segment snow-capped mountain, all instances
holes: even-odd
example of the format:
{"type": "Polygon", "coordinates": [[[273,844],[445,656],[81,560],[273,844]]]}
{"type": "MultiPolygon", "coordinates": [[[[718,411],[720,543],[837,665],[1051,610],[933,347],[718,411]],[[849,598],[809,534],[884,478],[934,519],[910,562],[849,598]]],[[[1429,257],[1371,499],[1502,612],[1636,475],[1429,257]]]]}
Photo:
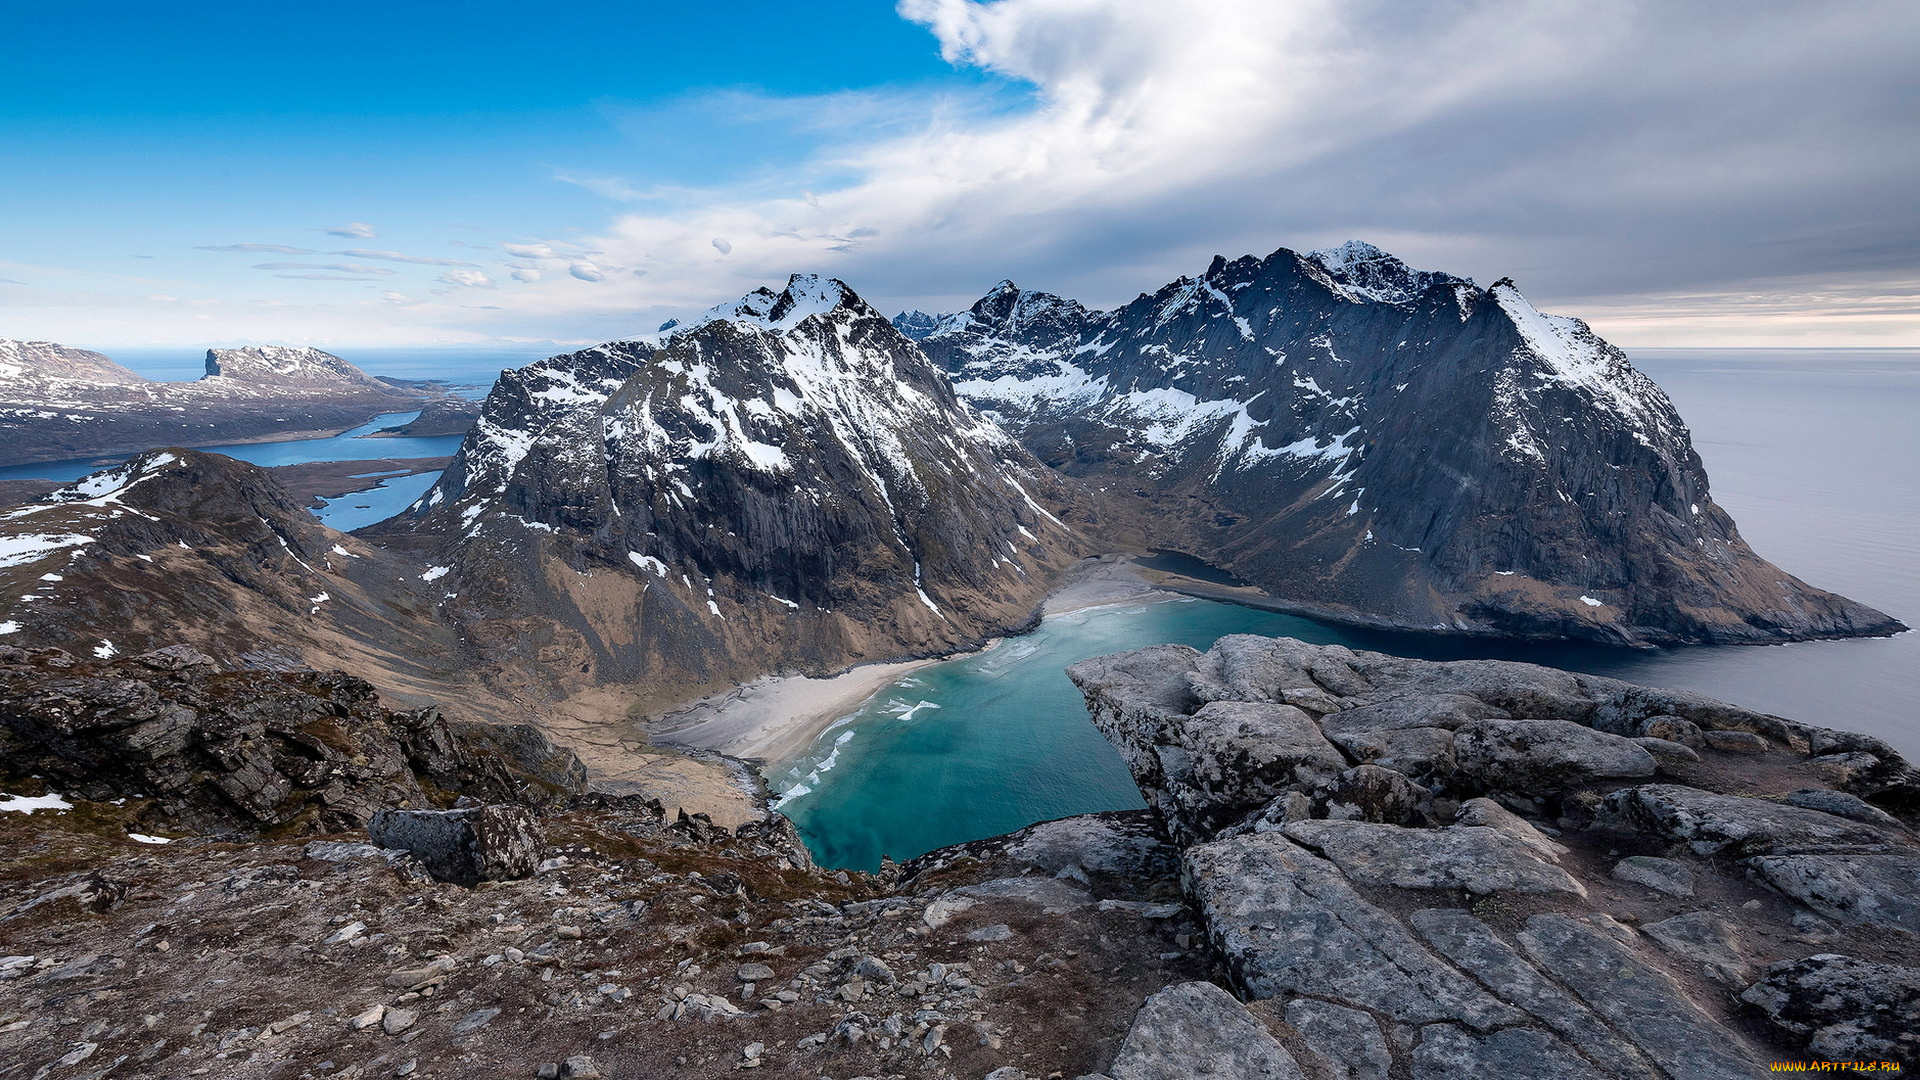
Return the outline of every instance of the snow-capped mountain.
{"type": "Polygon", "coordinates": [[[887,320],[837,280],[796,274],[782,291],[762,289],[660,333],[552,358],[502,376],[450,469],[412,512],[386,529],[437,529],[448,536],[448,608],[482,650],[540,649],[554,663],[666,689],[783,666],[819,672],[867,658],[947,651],[1027,623],[1056,570],[1077,553],[1072,532],[1059,518],[1071,489],[1005,434],[956,397],[947,379],[887,320]],[[530,636],[523,618],[536,612],[552,622],[530,636]]]}
{"type": "Polygon", "coordinates": [[[1043,460],[1116,496],[1129,491],[1148,502],[1161,541],[1212,559],[1309,611],[1399,625],[1635,642],[1755,641],[1886,632],[1900,626],[1885,615],[1795,580],[1753,554],[1711,495],[1685,425],[1662,390],[1580,321],[1539,313],[1507,279],[1485,288],[1449,274],[1418,271],[1358,240],[1333,250],[1216,260],[1199,278],[1183,278],[1108,312],[1002,282],[965,313],[910,319],[924,350],[951,375],[961,396],[1004,424],[1043,460]]]}
{"type": "Polygon", "coordinates": [[[313,347],[250,346],[241,348],[207,350],[205,363],[206,374],[202,382],[218,381],[249,388],[286,387],[306,391],[322,391],[348,388],[393,395],[402,393],[392,385],[371,376],[346,360],[313,347]]]}
{"type": "Polygon", "coordinates": [[[351,428],[379,413],[404,411],[438,395],[391,385],[330,354],[311,348],[255,347],[207,352],[205,377],[192,382],[151,382],[99,353],[43,342],[0,339],[0,434],[12,462],[20,463],[134,453],[166,445],[206,445],[351,428]]]}

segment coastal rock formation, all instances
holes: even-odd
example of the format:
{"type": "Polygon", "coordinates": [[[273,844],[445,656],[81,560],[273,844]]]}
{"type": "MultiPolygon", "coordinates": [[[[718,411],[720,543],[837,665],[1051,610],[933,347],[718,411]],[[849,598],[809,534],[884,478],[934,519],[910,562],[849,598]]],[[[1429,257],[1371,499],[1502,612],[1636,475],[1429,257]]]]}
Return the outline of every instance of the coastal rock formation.
{"type": "Polygon", "coordinates": [[[557,357],[503,375],[451,468],[407,515],[377,529],[382,535],[442,536],[447,614],[459,623],[483,664],[517,663],[557,682],[615,681],[646,686],[662,704],[775,668],[829,672],[861,659],[948,652],[1027,623],[1056,572],[1080,554],[1074,533],[1064,521],[1072,490],[956,397],[946,379],[884,318],[838,281],[798,275],[781,291],[763,289],[667,332],[557,357]]]}
{"type": "Polygon", "coordinates": [[[0,339],[0,438],[5,438],[10,462],[19,463],[130,454],[173,445],[204,446],[343,430],[359,425],[378,413],[405,412],[442,396],[442,391],[400,386],[372,377],[346,361],[317,349],[270,346],[208,351],[204,378],[182,383],[149,381],[103,355],[52,343],[0,339]]]}
{"type": "MultiPolygon", "coordinates": [[[[1120,752],[1181,850],[1183,885],[1236,990],[1301,1065],[1343,1071],[1357,1059],[1380,1062],[1373,1075],[1450,1076],[1493,1067],[1529,1076],[1748,1077],[1780,1059],[1909,1059],[1920,941],[1911,898],[1920,880],[1920,845],[1899,817],[1920,811],[1920,775],[1885,745],[1680,693],[1517,663],[1422,661],[1238,634],[1205,653],[1169,645],[1085,661],[1069,669],[1100,729],[1120,752]],[[1762,755],[1703,746],[1689,757],[1647,755],[1643,731],[1742,732],[1762,744],[1762,755]],[[1416,732],[1453,747],[1408,758],[1406,773],[1383,766],[1376,739],[1416,732]],[[1317,736],[1348,755],[1346,772],[1299,766],[1317,736]],[[1350,775],[1362,769],[1398,777],[1365,785],[1393,798],[1355,801],[1350,775]]],[[[1210,1052],[1194,1048],[1190,1071],[1210,1052]]]]}
{"type": "Polygon", "coordinates": [[[1687,428],[1662,390],[1580,321],[1537,312],[1510,280],[1485,288],[1451,274],[1417,271],[1357,240],[1332,250],[1215,260],[1199,278],[1183,278],[1107,312],[1002,282],[967,311],[939,318],[911,312],[896,320],[953,379],[961,396],[1006,426],[1042,460],[1128,503],[1158,544],[1202,555],[1310,614],[1423,629],[1632,643],[1751,642],[1883,634],[1901,629],[1891,617],[1793,579],[1752,552],[1712,496],[1687,428]]]}

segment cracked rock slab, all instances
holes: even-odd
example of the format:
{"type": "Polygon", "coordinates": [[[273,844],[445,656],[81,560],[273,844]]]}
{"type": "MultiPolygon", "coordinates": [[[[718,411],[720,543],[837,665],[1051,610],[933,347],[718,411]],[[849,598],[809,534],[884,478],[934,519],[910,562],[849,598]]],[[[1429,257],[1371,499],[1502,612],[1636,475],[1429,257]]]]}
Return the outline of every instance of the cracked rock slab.
{"type": "Polygon", "coordinates": [[[1523,1022],[1525,1015],[1500,1002],[1426,950],[1398,921],[1363,898],[1334,864],[1275,832],[1238,836],[1188,849],[1183,875],[1215,945],[1249,997],[1259,999],[1307,994],[1373,1010],[1405,1023],[1423,1024],[1452,1019],[1482,1030],[1523,1022]]]}
{"type": "Polygon", "coordinates": [[[1246,1080],[1306,1080],[1299,1066],[1283,1046],[1230,994],[1209,982],[1191,982],[1170,986],[1149,997],[1137,1014],[1109,1074],[1115,1080],[1192,1080],[1199,1077],[1242,1078],[1246,1080]]]}
{"type": "Polygon", "coordinates": [[[1354,821],[1311,820],[1291,823],[1282,830],[1289,838],[1326,856],[1353,882],[1370,887],[1463,889],[1478,896],[1498,893],[1587,895],[1587,889],[1562,869],[1542,860],[1530,846],[1497,829],[1483,825],[1424,830],[1354,821]]]}

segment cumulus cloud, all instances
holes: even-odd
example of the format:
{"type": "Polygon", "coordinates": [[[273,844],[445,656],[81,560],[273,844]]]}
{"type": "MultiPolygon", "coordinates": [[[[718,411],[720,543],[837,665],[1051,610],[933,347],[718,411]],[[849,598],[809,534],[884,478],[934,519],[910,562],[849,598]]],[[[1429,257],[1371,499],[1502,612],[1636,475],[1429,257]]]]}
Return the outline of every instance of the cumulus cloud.
{"type": "Polygon", "coordinates": [[[561,257],[549,244],[539,243],[527,244],[513,243],[503,243],[500,247],[509,254],[520,258],[541,259],[556,259],[561,257]]]}
{"type": "Polygon", "coordinates": [[[345,225],[323,230],[326,234],[346,238],[371,238],[377,235],[375,228],[370,224],[362,222],[353,222],[345,225]]]}
{"type": "Polygon", "coordinates": [[[582,260],[573,262],[569,267],[569,275],[577,279],[590,282],[599,282],[605,280],[607,274],[592,262],[582,260]]]}
{"type": "MultiPolygon", "coordinates": [[[[1407,0],[1214,0],[1202,8],[1153,0],[900,0],[900,14],[929,28],[947,60],[1031,90],[1026,109],[927,108],[917,124],[835,131],[811,164],[785,172],[787,192],[758,177],[735,186],[675,194],[664,209],[622,214],[593,243],[613,262],[653,270],[645,300],[688,307],[712,303],[797,270],[828,270],[883,301],[964,304],[1003,275],[1106,305],[1205,265],[1207,258],[1369,238],[1417,263],[1489,279],[1512,273],[1539,299],[1704,289],[1755,274],[1843,270],[1870,258],[1902,271],[1920,264],[1920,215],[1908,193],[1920,162],[1911,116],[1896,104],[1920,92],[1920,25],[1903,2],[1659,5],[1646,0],[1417,3],[1407,0]]],[[[528,310],[588,312],[553,292],[528,310]]]]}
{"type": "Polygon", "coordinates": [[[436,278],[440,282],[449,285],[490,289],[495,287],[495,283],[484,273],[478,270],[451,270],[436,278]]]}
{"type": "Polygon", "coordinates": [[[312,250],[281,245],[246,243],[214,246],[196,246],[196,250],[249,253],[263,253],[293,255],[313,254],[312,250]]]}
{"type": "Polygon", "coordinates": [[[514,280],[522,282],[532,282],[541,280],[543,274],[540,269],[532,267],[521,267],[512,270],[511,275],[514,280]]]}
{"type": "Polygon", "coordinates": [[[354,258],[371,259],[422,265],[459,267],[474,267],[479,264],[459,260],[409,255],[392,251],[360,249],[350,249],[336,253],[354,258]]]}

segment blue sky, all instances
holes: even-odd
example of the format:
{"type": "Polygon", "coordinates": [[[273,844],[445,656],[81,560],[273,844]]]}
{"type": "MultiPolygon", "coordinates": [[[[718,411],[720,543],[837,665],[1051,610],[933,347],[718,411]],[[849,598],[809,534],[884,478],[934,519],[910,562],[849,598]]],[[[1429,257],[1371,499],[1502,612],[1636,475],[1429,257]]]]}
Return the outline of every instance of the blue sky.
{"type": "Polygon", "coordinates": [[[1628,344],[1920,344],[1920,217],[1910,193],[1920,167],[1919,23],[1902,3],[1669,6],[1613,0],[1531,5],[1319,0],[907,0],[733,7],[651,4],[48,4],[0,6],[0,39],[19,44],[0,68],[0,335],[102,345],[276,342],[345,345],[594,341],[636,332],[800,270],[834,273],[883,306],[964,306],[1001,276],[1108,305],[1225,255],[1369,238],[1423,266],[1520,281],[1539,304],[1583,315],[1628,344]]]}

